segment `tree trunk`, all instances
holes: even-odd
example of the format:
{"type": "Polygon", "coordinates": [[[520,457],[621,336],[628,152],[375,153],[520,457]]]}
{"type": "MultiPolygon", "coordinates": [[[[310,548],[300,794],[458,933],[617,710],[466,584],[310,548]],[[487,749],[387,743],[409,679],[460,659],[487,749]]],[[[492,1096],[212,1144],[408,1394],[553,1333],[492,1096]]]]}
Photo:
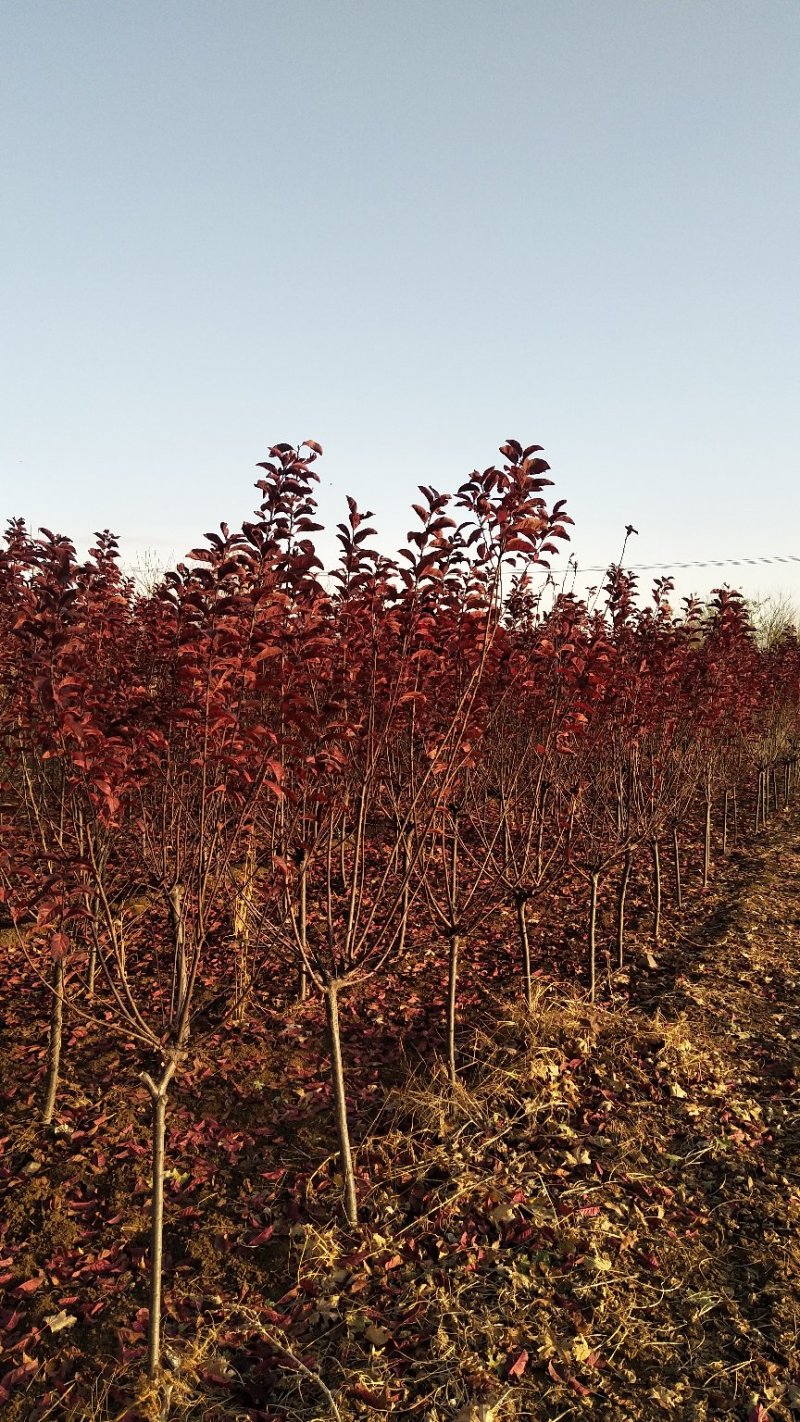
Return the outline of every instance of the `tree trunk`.
{"type": "Polygon", "coordinates": [[[528,1010],[532,1011],[533,1001],[530,946],[525,898],[519,895],[516,898],[516,906],[518,927],[522,957],[523,976],[525,999],[528,1010]]]}
{"type": "Polygon", "coordinates": [[[704,843],[703,862],[703,888],[708,887],[710,876],[711,846],[712,812],[712,803],[711,796],[707,796],[705,803],[704,843]]]}
{"type": "MultiPolygon", "coordinates": [[[[299,889],[299,931],[303,952],[307,952],[307,859],[304,853],[303,863],[300,874],[299,889]]],[[[306,1001],[309,992],[308,975],[305,960],[301,957],[298,988],[298,997],[300,1002],[306,1001]]]]}
{"type": "Polygon", "coordinates": [[[757,783],[757,790],[755,814],[755,832],[758,833],[762,815],[763,774],[759,769],[757,783]]]}
{"type": "Polygon", "coordinates": [[[682,910],[683,900],[679,837],[677,825],[673,825],[673,860],[675,880],[675,896],[676,906],[679,911],[682,910]]]}
{"type": "Polygon", "coordinates": [[[151,1096],[152,1106],[151,1132],[152,1174],[149,1301],[147,1369],[149,1379],[155,1378],[160,1367],[161,1349],[161,1328],[163,1265],[164,1166],[165,1156],[165,1133],[167,1093],[176,1065],[174,1059],[165,1067],[157,1084],[147,1073],[141,1074],[151,1096]]]}
{"type": "Polygon", "coordinates": [[[620,882],[617,909],[617,961],[620,971],[624,966],[625,914],[626,899],[632,866],[632,852],[629,847],[626,851],[620,882]]]}
{"type": "Polygon", "coordinates": [[[326,986],[324,993],[326,1014],[329,1037],[341,1174],[343,1179],[343,1201],[345,1214],[348,1224],[354,1227],[358,1225],[358,1209],[352,1153],[347,1117],[347,1104],[342,1054],[338,1005],[338,983],[332,983],[326,986]]]}
{"type": "Polygon", "coordinates": [[[726,856],[728,849],[728,834],[729,812],[729,802],[730,796],[729,789],[725,788],[724,792],[723,815],[723,830],[722,853],[726,856]]]}
{"type": "Polygon", "coordinates": [[[590,977],[590,999],[593,1004],[596,1000],[596,936],[599,878],[599,873],[595,872],[591,876],[589,924],[590,977]]]}
{"type": "Polygon", "coordinates": [[[403,845],[403,859],[402,864],[403,882],[398,943],[396,952],[398,957],[402,954],[406,939],[409,913],[411,868],[412,858],[412,835],[409,830],[404,836],[403,845]]]}
{"type": "Polygon", "coordinates": [[[458,933],[452,933],[449,939],[449,961],[447,1027],[448,1069],[450,1083],[454,1087],[457,1082],[455,1043],[457,988],[459,960],[460,939],[458,933]]]}
{"type": "Polygon", "coordinates": [[[737,845],[738,839],[738,805],[736,784],[734,786],[732,792],[733,831],[733,841],[734,849],[737,845]]]}
{"type": "Polygon", "coordinates": [[[97,947],[94,936],[89,946],[88,961],[87,992],[88,1000],[90,1003],[94,1002],[96,981],[97,947]]]}
{"type": "Polygon", "coordinates": [[[186,890],[182,884],[176,882],[169,891],[169,899],[174,945],[174,954],[171,1013],[172,1023],[180,1021],[187,989],[187,967],[185,933],[185,919],[183,908],[186,890]]]}
{"type": "Polygon", "coordinates": [[[50,1125],[53,1119],[56,1097],[59,1084],[63,1034],[64,985],[64,959],[59,957],[54,961],[51,985],[51,1003],[45,1088],[41,1116],[42,1125],[50,1125]]]}
{"type": "Polygon", "coordinates": [[[652,851],[654,878],[654,904],[653,927],[653,938],[654,946],[658,944],[660,936],[662,901],[662,882],[660,852],[659,844],[657,838],[652,841],[651,847],[652,851]]]}

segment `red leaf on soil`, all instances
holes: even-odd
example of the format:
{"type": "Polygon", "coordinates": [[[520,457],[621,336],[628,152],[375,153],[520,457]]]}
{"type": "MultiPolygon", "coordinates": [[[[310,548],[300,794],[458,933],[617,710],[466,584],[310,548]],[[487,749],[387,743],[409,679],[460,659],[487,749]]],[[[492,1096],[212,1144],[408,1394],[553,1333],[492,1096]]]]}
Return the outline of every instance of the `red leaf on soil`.
{"type": "Polygon", "coordinates": [[[574,1377],[570,1377],[569,1382],[572,1388],[582,1397],[588,1397],[590,1394],[590,1389],[581,1383],[574,1377]]]}
{"type": "Polygon", "coordinates": [[[37,1289],[41,1287],[45,1279],[41,1276],[38,1277],[27,1280],[17,1286],[15,1292],[27,1295],[33,1294],[37,1289]]]}
{"type": "Polygon", "coordinates": [[[266,1243],[272,1236],[274,1232],[274,1225],[269,1225],[259,1233],[246,1242],[248,1247],[254,1247],[266,1243]]]}
{"type": "Polygon", "coordinates": [[[521,1377],[525,1371],[529,1358],[529,1354],[527,1350],[523,1349],[518,1355],[516,1359],[510,1366],[508,1370],[508,1377],[521,1377]]]}

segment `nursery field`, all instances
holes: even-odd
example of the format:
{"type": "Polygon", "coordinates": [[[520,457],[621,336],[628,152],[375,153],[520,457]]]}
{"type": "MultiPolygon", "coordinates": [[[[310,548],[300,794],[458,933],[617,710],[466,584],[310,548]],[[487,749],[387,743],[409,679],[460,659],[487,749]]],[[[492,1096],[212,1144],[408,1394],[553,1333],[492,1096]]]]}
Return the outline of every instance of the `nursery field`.
{"type": "MultiPolygon", "coordinates": [[[[173,1108],[167,1148],[166,1259],[167,1411],[175,1418],[459,1418],[790,1418],[800,1401],[800,1091],[800,825],[786,816],[723,866],[712,890],[665,940],[651,967],[634,946],[635,970],[594,1007],[548,969],[537,976],[533,1011],[507,1009],[503,980],[475,1008],[463,1079],[455,1091],[428,1065],[442,1006],[435,976],[370,1008],[353,1000],[342,1025],[351,1070],[361,1218],[354,1230],[338,1219],[339,1179],[327,1149],[331,1103],[321,1007],[311,1000],[273,1022],[252,1023],[191,1055],[173,1108]]],[[[161,1416],[165,1397],[139,1382],[145,1353],[149,1178],[148,1097],[122,1051],[109,1051],[98,1032],[74,1024],[67,1046],[71,1069],[52,1130],[32,1126],[42,1061],[43,993],[25,988],[17,951],[4,935],[2,1364],[5,1418],[161,1416]]]]}
{"type": "Polygon", "coordinates": [[[788,1419],[799,1399],[797,1284],[800,853],[800,638],[786,618],[766,625],[729,586],[673,606],[669,577],[643,595],[622,554],[587,600],[547,571],[571,524],[538,446],[506,441],[501,464],[473,471],[452,496],[421,484],[404,546],[390,558],[352,497],[336,534],[338,562],[326,570],[318,553],[316,443],[272,446],[257,481],[258,509],[235,533],[226,522],[147,588],[124,576],[115,536],[105,529],[83,559],[68,536],[11,519],[0,547],[0,1102],[0,1406],[8,1422],[147,1422],[413,1419],[417,1422],[496,1422],[540,1418],[788,1419]]]}

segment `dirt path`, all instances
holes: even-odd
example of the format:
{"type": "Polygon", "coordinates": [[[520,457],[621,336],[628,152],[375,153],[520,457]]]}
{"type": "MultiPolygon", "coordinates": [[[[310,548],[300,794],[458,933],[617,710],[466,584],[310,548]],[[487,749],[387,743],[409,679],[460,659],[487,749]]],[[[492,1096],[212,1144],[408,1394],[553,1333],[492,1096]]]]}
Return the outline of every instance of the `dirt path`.
{"type": "Polygon", "coordinates": [[[712,1078],[687,1095],[684,1107],[697,1132],[695,1146],[686,1159],[687,1174],[712,1198],[711,1220],[715,1250],[715,1281],[732,1318],[738,1322],[740,1361],[724,1365],[729,1379],[734,1367],[745,1383],[758,1373],[764,1381],[759,1396],[774,1417],[790,1416],[800,1403],[800,1248],[797,1235],[800,1216],[800,829],[789,821],[771,831],[738,867],[725,873],[726,896],[703,927],[696,946],[683,942],[684,965],[658,999],[662,1018],[681,1024],[692,1055],[713,1064],[712,1078]]]}

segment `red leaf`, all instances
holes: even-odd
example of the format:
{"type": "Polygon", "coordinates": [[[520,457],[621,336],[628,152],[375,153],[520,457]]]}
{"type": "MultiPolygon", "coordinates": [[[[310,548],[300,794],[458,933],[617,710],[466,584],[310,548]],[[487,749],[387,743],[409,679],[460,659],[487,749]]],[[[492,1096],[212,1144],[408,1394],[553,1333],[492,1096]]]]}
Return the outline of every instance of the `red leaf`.
{"type": "Polygon", "coordinates": [[[269,1225],[259,1233],[249,1240],[247,1242],[248,1247],[254,1247],[266,1243],[272,1236],[274,1232],[274,1225],[269,1225]]]}
{"type": "Polygon", "coordinates": [[[59,960],[64,958],[69,949],[70,944],[67,935],[62,932],[57,932],[52,935],[50,942],[50,951],[51,955],[54,960],[59,960]]]}
{"type": "Polygon", "coordinates": [[[18,1285],[15,1292],[27,1295],[33,1294],[36,1290],[40,1288],[44,1282],[44,1278],[41,1276],[29,1279],[18,1285]]]}
{"type": "Polygon", "coordinates": [[[529,1358],[529,1354],[527,1350],[523,1349],[509,1368],[508,1373],[508,1377],[513,1377],[520,1378],[525,1371],[529,1358]]]}

